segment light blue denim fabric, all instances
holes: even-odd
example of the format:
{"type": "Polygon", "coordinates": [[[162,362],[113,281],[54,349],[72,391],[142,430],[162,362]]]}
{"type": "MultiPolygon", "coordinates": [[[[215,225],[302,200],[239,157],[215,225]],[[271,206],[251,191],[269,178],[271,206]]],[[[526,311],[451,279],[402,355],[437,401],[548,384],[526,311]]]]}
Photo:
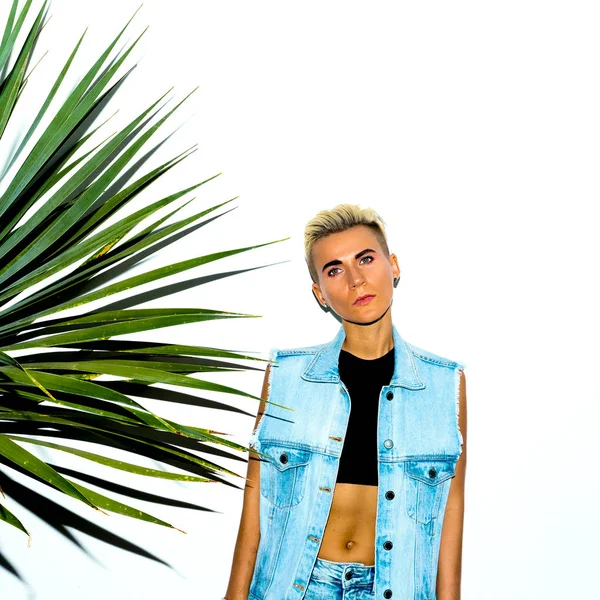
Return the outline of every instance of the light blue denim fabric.
{"type": "Polygon", "coordinates": [[[374,588],[375,570],[374,565],[366,566],[362,563],[354,562],[334,562],[317,557],[303,600],[374,600],[374,588]]]}
{"type": "MultiPolygon", "coordinates": [[[[271,351],[272,364],[268,399],[287,408],[267,404],[265,412],[250,439],[250,446],[263,454],[260,466],[260,539],[249,595],[249,600],[303,600],[315,565],[332,502],[341,452],[351,407],[348,392],[339,376],[338,361],[345,332],[342,326],[332,342],[308,347],[271,351]]],[[[379,399],[377,442],[378,470],[378,498],[376,523],[374,599],[435,600],[440,539],[446,503],[457,460],[462,452],[462,436],[458,426],[459,371],[463,365],[423,350],[403,340],[393,326],[395,366],[390,384],[382,388],[379,399]]]]}

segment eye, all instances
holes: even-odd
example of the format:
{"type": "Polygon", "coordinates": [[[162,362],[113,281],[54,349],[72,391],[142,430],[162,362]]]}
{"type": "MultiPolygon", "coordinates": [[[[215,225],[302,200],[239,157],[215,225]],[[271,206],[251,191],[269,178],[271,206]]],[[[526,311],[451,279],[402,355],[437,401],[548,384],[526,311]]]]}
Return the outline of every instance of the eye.
{"type": "Polygon", "coordinates": [[[337,267],[335,267],[331,269],[327,272],[328,277],[332,277],[333,276],[332,273],[334,271],[337,269],[340,269],[337,267]]]}
{"type": "Polygon", "coordinates": [[[366,255],[362,257],[360,261],[362,265],[362,261],[365,259],[370,259],[368,264],[374,260],[374,257],[370,255],[366,255]]]}

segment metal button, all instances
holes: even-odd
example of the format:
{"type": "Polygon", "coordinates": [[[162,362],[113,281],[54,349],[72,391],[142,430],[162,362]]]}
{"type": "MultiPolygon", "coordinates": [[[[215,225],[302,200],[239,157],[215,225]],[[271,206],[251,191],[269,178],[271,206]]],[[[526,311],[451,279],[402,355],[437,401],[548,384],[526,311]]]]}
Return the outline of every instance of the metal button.
{"type": "Polygon", "coordinates": [[[345,579],[348,580],[350,580],[353,576],[353,572],[351,571],[347,571],[345,575],[345,579]]]}
{"type": "Polygon", "coordinates": [[[435,478],[437,473],[435,468],[433,467],[431,467],[428,474],[429,474],[429,477],[433,479],[434,478],[435,478]]]}
{"type": "Polygon", "coordinates": [[[392,592],[390,589],[386,589],[383,594],[384,598],[388,599],[392,597],[392,592]]]}
{"type": "Polygon", "coordinates": [[[385,495],[386,499],[390,500],[394,499],[395,495],[395,493],[394,492],[390,490],[391,491],[387,491],[385,495]]]}
{"type": "Polygon", "coordinates": [[[388,391],[386,395],[387,400],[392,400],[394,396],[394,393],[392,391],[388,391]]]}
{"type": "Polygon", "coordinates": [[[280,462],[284,464],[285,464],[288,462],[288,458],[286,453],[284,453],[280,455],[280,462]]]}
{"type": "Polygon", "coordinates": [[[386,439],[384,442],[384,446],[389,449],[393,447],[393,441],[390,439],[386,439]]]}
{"type": "Polygon", "coordinates": [[[393,543],[390,541],[386,541],[383,545],[384,549],[389,550],[391,550],[393,546],[393,543]]]}

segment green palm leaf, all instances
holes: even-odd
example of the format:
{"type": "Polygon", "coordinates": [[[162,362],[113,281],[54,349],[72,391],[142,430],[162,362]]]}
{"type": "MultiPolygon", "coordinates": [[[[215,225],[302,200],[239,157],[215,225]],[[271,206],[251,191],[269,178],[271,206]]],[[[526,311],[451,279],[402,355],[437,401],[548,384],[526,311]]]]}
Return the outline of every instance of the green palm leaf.
{"type": "Polygon", "coordinates": [[[142,467],[133,464],[103,456],[90,452],[55,443],[42,441],[37,439],[17,436],[8,436],[11,440],[24,442],[59,450],[108,466],[131,473],[163,479],[182,481],[188,481],[205,482],[210,481],[208,478],[198,477],[185,474],[174,473],[160,470],[142,467]]]}
{"type": "MultiPolygon", "coordinates": [[[[223,482],[225,476],[239,477],[235,472],[220,465],[211,456],[243,460],[235,453],[249,450],[218,432],[164,418],[146,406],[147,399],[203,405],[244,413],[221,402],[194,397],[193,390],[246,398],[254,409],[260,397],[224,383],[206,380],[204,374],[221,375],[252,368],[236,361],[265,361],[259,357],[225,348],[118,338],[188,323],[257,317],[241,312],[227,312],[212,308],[142,308],[134,304],[142,295],[111,303],[111,296],[283,240],[216,250],[132,275],[126,272],[166,246],[230,212],[230,200],[201,208],[191,216],[170,222],[179,210],[194,200],[189,195],[218,175],[151,201],[126,216],[123,210],[194,152],[194,147],[177,153],[147,172],[136,173],[163,142],[152,141],[192,92],[165,112],[166,96],[144,102],[128,123],[114,134],[98,139],[98,118],[107,101],[115,96],[129,74],[118,75],[141,35],[114,57],[115,47],[131,23],[130,19],[57,107],[55,102],[85,38],[81,35],[31,120],[17,125],[25,133],[21,139],[6,140],[16,110],[33,70],[35,50],[46,20],[47,1],[33,14],[33,0],[26,0],[20,11],[18,0],[12,0],[0,41],[0,143],[13,148],[3,167],[3,189],[0,204],[0,521],[30,535],[9,501],[27,508],[77,544],[65,528],[66,524],[119,547],[158,560],[134,544],[101,528],[92,521],[107,511],[171,528],[170,523],[109,496],[118,493],[153,503],[199,509],[194,505],[113,483],[109,474],[115,470],[137,476],[197,484],[223,482]],[[81,517],[9,477],[9,468],[81,503],[82,508],[97,510],[81,517]],[[75,471],[39,458],[39,448],[59,457],[72,456],[96,472],[75,471]],[[136,464],[136,456],[154,461],[156,469],[136,464]],[[174,392],[162,386],[189,388],[190,393],[174,392]],[[123,174],[136,174],[127,185],[122,184],[123,174]],[[93,302],[103,305],[90,310],[86,306],[93,302]]],[[[6,557],[0,554],[0,566],[19,577],[6,557]]],[[[157,289],[161,296],[175,292],[173,285],[157,289]]],[[[192,280],[190,286],[205,282],[192,280]]]]}
{"type": "Polygon", "coordinates": [[[6,523],[15,527],[29,536],[30,534],[18,518],[4,506],[0,503],[0,519],[6,523]]]}

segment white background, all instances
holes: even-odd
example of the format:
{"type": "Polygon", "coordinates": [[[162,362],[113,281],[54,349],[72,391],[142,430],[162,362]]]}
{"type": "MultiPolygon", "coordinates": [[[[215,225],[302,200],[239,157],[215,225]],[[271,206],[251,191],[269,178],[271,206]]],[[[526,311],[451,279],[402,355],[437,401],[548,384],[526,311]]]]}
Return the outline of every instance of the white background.
{"type": "MultiPolygon", "coordinates": [[[[345,201],[376,208],[387,222],[391,249],[398,256],[403,276],[396,292],[392,318],[404,338],[419,346],[466,364],[469,424],[462,596],[464,600],[549,600],[589,596],[597,586],[598,497],[597,450],[598,385],[598,217],[600,144],[599,9],[596,2],[394,2],[146,0],[125,36],[131,41],[150,24],[127,64],[140,63],[105,112],[119,110],[97,139],[116,130],[174,85],[172,105],[200,85],[157,140],[183,125],[143,168],[154,166],[197,143],[198,151],[147,191],[140,202],[152,201],[222,171],[222,175],[199,190],[183,216],[238,195],[236,209],[145,263],[145,269],[202,254],[289,237],[286,241],[186,273],[181,279],[266,264],[274,266],[222,279],[146,306],[203,307],[261,315],[260,319],[193,325],[134,336],[266,353],[270,347],[321,343],[334,337],[339,324],[315,305],[303,258],[302,227],[317,211],[345,201]]],[[[137,505],[187,531],[187,535],[115,516],[105,517],[54,494],[58,501],[152,551],[172,565],[172,569],[112,548],[75,532],[89,556],[8,500],[34,535],[29,549],[24,535],[6,526],[0,527],[0,548],[29,581],[29,588],[0,570],[1,599],[220,599],[225,593],[241,509],[242,491],[222,485],[156,483],[114,473],[113,479],[197,503],[210,510],[198,512],[137,505]]],[[[137,9],[139,0],[54,0],[36,55],[50,50],[31,78],[17,118],[23,129],[11,129],[2,141],[2,152],[21,134],[86,25],[90,27],[65,92],[137,9]]],[[[157,404],[156,410],[179,421],[227,432],[244,444],[254,424],[256,400],[221,398],[247,415],[157,404]]],[[[260,372],[214,378],[258,395],[263,377],[260,372]]],[[[222,460],[221,464],[245,475],[245,461],[222,460]]],[[[90,469],[85,462],[60,456],[61,463],[90,469]]],[[[4,0],[0,9],[4,21],[9,2],[4,0]]]]}

